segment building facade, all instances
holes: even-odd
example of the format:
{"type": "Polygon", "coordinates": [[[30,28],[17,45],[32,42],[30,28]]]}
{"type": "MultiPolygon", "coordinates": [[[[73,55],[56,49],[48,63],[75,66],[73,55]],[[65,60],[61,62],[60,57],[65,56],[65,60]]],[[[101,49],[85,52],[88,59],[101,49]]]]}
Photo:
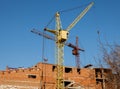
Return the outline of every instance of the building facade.
{"type": "MultiPolygon", "coordinates": [[[[56,79],[56,65],[44,63],[39,63],[29,68],[12,68],[6,67],[6,70],[2,71],[0,71],[0,89],[55,89],[56,79]]],[[[107,86],[105,85],[106,79],[106,75],[110,73],[111,73],[111,71],[110,69],[96,68],[84,68],[78,69],[74,67],[66,67],[65,65],[64,70],[64,83],[65,89],[106,89],[105,87],[107,86]]]]}

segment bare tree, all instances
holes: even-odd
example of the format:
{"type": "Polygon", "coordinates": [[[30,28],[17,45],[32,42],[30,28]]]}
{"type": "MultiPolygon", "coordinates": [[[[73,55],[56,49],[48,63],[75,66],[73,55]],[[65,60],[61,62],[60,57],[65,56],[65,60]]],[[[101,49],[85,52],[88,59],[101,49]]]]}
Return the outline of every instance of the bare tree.
{"type": "Polygon", "coordinates": [[[99,46],[102,53],[102,58],[99,59],[103,59],[99,61],[102,61],[103,65],[100,67],[106,67],[110,69],[111,69],[112,72],[108,74],[104,77],[106,77],[106,85],[105,89],[120,89],[120,45],[118,44],[114,44],[112,45],[110,44],[106,41],[104,45],[100,38],[100,33],[101,32],[97,31],[98,37],[98,41],[100,46],[99,46]],[[107,65],[104,65],[105,64],[107,65]]]}
{"type": "Polygon", "coordinates": [[[112,73],[107,75],[106,78],[106,89],[120,89],[120,45],[116,44],[118,45],[114,44],[116,45],[109,45],[111,44],[104,45],[101,43],[100,43],[102,51],[103,59],[102,57],[103,61],[107,64],[106,66],[112,70],[112,73]]]}

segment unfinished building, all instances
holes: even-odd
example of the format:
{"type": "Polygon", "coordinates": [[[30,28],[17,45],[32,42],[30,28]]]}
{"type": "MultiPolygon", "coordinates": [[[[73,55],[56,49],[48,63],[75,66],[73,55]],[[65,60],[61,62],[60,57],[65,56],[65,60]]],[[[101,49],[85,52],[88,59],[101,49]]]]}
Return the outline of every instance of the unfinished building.
{"type": "MultiPolygon", "coordinates": [[[[0,71],[0,89],[55,89],[56,79],[56,65],[44,63],[38,63],[34,66],[29,68],[12,68],[6,67],[6,70],[4,71],[0,71]]],[[[91,68],[87,67],[79,69],[78,69],[74,67],[68,67],[64,66],[64,83],[65,89],[106,89],[106,77],[111,71],[110,69],[98,68],[91,68]]]]}

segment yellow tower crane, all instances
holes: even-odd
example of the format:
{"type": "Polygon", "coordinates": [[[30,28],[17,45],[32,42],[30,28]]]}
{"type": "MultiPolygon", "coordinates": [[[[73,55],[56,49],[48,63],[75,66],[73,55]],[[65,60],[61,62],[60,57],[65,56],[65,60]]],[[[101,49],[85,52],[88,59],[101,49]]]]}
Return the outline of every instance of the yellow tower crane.
{"type": "Polygon", "coordinates": [[[63,59],[64,55],[64,45],[65,45],[69,46],[70,45],[66,43],[67,38],[68,40],[69,31],[76,25],[79,20],[80,22],[80,20],[88,11],[93,5],[95,3],[91,2],[76,18],[67,28],[68,29],[63,30],[65,29],[62,29],[60,17],[60,13],[58,12],[57,11],[55,15],[56,21],[56,29],[54,30],[52,30],[48,28],[44,28],[44,30],[54,34],[55,36],[55,38],[51,37],[46,34],[41,33],[40,31],[32,30],[30,31],[39,35],[41,35],[49,39],[51,39],[55,41],[56,41],[56,65],[57,63],[56,67],[57,65],[56,72],[56,89],[64,89],[64,81],[63,83],[64,77],[63,75],[64,71],[63,65],[64,61],[64,57],[63,59]]]}
{"type": "Polygon", "coordinates": [[[68,26],[66,30],[63,30],[61,24],[60,18],[60,14],[58,11],[55,15],[56,19],[56,29],[55,30],[51,30],[47,28],[44,29],[47,31],[53,33],[56,37],[55,36],[56,42],[56,48],[57,46],[56,51],[56,55],[57,69],[57,73],[56,77],[57,75],[56,82],[56,89],[64,89],[63,76],[63,71],[64,73],[63,69],[63,65],[64,59],[63,60],[64,54],[64,45],[66,41],[68,38],[69,31],[73,28],[76,24],[88,11],[93,5],[95,3],[91,2],[80,14],[81,15],[77,15],[79,16],[68,26]]]}

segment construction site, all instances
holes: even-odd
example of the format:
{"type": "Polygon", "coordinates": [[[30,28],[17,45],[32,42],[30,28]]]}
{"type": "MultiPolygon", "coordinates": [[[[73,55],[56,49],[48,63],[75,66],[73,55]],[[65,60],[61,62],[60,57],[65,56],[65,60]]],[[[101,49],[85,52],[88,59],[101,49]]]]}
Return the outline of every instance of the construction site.
{"type": "Polygon", "coordinates": [[[46,62],[47,60],[44,59],[44,62],[40,62],[36,64],[33,66],[26,68],[22,67],[14,68],[8,66],[7,65],[5,70],[0,71],[0,89],[110,89],[107,81],[108,75],[112,74],[112,70],[107,68],[96,68],[91,64],[89,64],[83,67],[81,67],[80,59],[80,55],[79,51],[84,51],[84,49],[82,49],[79,47],[78,46],[78,37],[76,37],[76,44],[68,43],[66,42],[69,36],[70,31],[84,16],[91,8],[94,4],[94,2],[91,2],[74,20],[65,30],[63,29],[62,29],[60,17],[60,13],[58,12],[55,13],[56,26],[55,31],[53,28],[52,30],[46,27],[45,26],[44,31],[50,33],[54,35],[54,37],[50,36],[47,34],[42,32],[35,29],[31,30],[32,33],[39,35],[45,38],[50,40],[55,41],[56,45],[55,56],[56,54],[56,60],[55,58],[56,63],[55,64],[51,64],[46,62]],[[67,46],[73,49],[72,52],[72,53],[75,57],[76,66],[75,67],[67,66],[64,65],[64,46],[67,46]]]}
{"type": "MultiPolygon", "coordinates": [[[[46,63],[39,63],[29,68],[17,68],[17,69],[6,67],[6,70],[4,71],[0,71],[0,89],[56,89],[56,81],[57,77],[56,75],[57,65],[50,64],[46,63]]],[[[110,69],[96,68],[91,68],[89,65],[84,68],[78,69],[79,68],[68,67],[64,66],[63,69],[64,70],[63,77],[64,80],[62,81],[64,84],[64,88],[58,88],[61,89],[105,89],[107,88],[105,80],[106,80],[106,76],[111,73],[112,73],[110,69]]]]}

